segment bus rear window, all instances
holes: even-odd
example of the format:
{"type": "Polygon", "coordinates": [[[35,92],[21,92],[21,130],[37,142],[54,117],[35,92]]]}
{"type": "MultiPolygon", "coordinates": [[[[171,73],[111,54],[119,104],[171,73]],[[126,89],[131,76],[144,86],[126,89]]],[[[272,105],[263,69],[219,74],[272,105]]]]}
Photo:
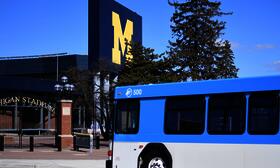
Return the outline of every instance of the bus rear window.
{"type": "Polygon", "coordinates": [[[139,128],[139,118],[140,104],[140,100],[138,99],[130,99],[126,100],[119,100],[117,103],[116,119],[115,123],[116,133],[123,134],[135,134],[138,132],[139,128]]]}

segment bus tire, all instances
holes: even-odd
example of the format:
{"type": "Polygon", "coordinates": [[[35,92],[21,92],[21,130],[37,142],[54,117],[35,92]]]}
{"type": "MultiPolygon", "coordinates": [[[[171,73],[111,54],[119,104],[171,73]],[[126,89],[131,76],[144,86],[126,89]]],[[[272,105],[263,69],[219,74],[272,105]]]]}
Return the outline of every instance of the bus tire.
{"type": "Polygon", "coordinates": [[[142,168],[171,168],[170,163],[168,160],[168,157],[162,153],[158,151],[154,151],[156,152],[150,152],[145,156],[143,156],[143,161],[141,167],[142,168]]]}

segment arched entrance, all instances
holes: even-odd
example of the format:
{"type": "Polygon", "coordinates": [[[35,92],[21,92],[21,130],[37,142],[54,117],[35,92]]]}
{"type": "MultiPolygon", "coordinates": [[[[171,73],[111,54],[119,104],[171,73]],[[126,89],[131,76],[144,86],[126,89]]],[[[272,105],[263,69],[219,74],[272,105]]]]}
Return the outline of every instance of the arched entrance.
{"type": "Polygon", "coordinates": [[[40,131],[48,130],[50,131],[55,129],[55,108],[54,103],[48,102],[38,98],[34,98],[26,96],[15,96],[9,97],[0,98],[0,130],[9,132],[16,131],[20,129],[28,131],[35,131],[33,132],[40,131]]]}
{"type": "Polygon", "coordinates": [[[9,96],[5,97],[0,97],[0,133],[6,135],[6,146],[18,146],[20,147],[29,145],[28,139],[31,135],[36,137],[40,137],[41,141],[40,143],[42,146],[46,142],[50,146],[54,146],[55,124],[55,103],[38,98],[26,96],[9,96]],[[44,137],[48,137],[46,141],[42,140],[44,137]]]}

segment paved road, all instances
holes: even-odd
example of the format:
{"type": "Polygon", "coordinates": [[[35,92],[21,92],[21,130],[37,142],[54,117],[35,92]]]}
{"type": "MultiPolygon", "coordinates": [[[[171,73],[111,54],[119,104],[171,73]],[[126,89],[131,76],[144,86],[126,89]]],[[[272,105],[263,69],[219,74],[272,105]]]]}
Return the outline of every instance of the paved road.
{"type": "Polygon", "coordinates": [[[30,160],[10,159],[3,159],[5,160],[0,160],[0,168],[105,168],[105,160],[30,160]]]}

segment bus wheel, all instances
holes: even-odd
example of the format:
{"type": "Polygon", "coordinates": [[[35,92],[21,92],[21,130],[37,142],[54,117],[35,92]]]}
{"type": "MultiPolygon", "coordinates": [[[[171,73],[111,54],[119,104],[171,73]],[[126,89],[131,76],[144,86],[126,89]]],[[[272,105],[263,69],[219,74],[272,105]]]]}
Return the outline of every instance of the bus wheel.
{"type": "Polygon", "coordinates": [[[169,164],[166,157],[164,155],[160,154],[149,154],[148,156],[143,158],[143,163],[141,167],[142,168],[169,168],[171,167],[167,164],[169,164]]]}

